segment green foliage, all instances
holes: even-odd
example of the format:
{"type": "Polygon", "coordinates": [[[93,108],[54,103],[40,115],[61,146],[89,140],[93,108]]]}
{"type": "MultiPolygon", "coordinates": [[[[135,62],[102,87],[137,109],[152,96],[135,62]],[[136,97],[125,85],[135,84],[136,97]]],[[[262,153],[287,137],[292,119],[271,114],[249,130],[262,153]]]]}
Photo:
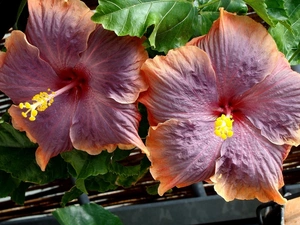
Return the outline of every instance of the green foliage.
{"type": "Polygon", "coordinates": [[[0,170],[10,173],[12,177],[19,179],[23,181],[30,182],[38,184],[44,184],[60,178],[64,178],[68,177],[66,167],[66,163],[59,156],[52,159],[49,163],[44,173],[37,164],[35,158],[35,153],[37,146],[29,141],[24,132],[20,132],[16,130],[9,124],[5,122],[0,124],[0,170]]]}
{"type": "Polygon", "coordinates": [[[47,167],[45,172],[41,171],[40,167],[36,164],[35,157],[35,149],[17,148],[8,148],[0,147],[0,169],[8,173],[11,173],[13,177],[22,180],[38,184],[44,184],[52,181],[56,179],[64,178],[68,177],[65,162],[59,157],[53,158],[49,163],[47,167]]]}
{"type": "Polygon", "coordinates": [[[18,179],[12,177],[11,174],[5,172],[0,170],[0,198],[3,197],[9,196],[12,192],[14,190],[18,187],[21,181],[18,179]]]}
{"type": "Polygon", "coordinates": [[[99,0],[99,4],[93,17],[92,20],[103,25],[106,29],[115,31],[117,35],[122,36],[126,35],[142,37],[146,32],[148,28],[151,32],[149,39],[150,46],[161,52],[166,52],[171,49],[184,45],[192,36],[198,24],[197,14],[197,10],[191,1],[179,0],[132,0],[128,1],[120,0],[111,1],[107,0],[99,0]]]}
{"type": "MultiPolygon", "coordinates": [[[[111,172],[118,174],[117,181],[116,179],[116,184],[123,187],[129,187],[133,185],[141,178],[145,175],[148,170],[150,166],[150,161],[146,158],[148,157],[144,157],[137,166],[122,166],[117,169],[119,170],[111,169],[111,172]]],[[[114,165],[116,165],[116,163],[111,164],[114,165]]]]}
{"type": "Polygon", "coordinates": [[[69,191],[65,192],[64,196],[62,197],[61,204],[63,207],[69,202],[74,199],[79,198],[77,197],[84,193],[75,186],[73,186],[69,191]]]}
{"type": "Polygon", "coordinates": [[[217,19],[218,19],[220,14],[219,12],[219,8],[222,7],[227,11],[230,12],[234,12],[242,15],[247,13],[248,9],[248,8],[244,1],[240,0],[195,0],[195,4],[199,9],[199,23],[200,25],[198,29],[199,29],[199,35],[203,35],[207,33],[211,27],[213,22],[217,19]]]}
{"type": "Polygon", "coordinates": [[[116,185],[117,175],[112,173],[107,173],[109,174],[94,176],[95,177],[90,177],[85,180],[85,185],[88,190],[93,191],[101,192],[102,193],[107,191],[116,190],[118,187],[117,183],[116,185]]]}
{"type": "Polygon", "coordinates": [[[273,21],[273,22],[277,23],[277,21],[284,21],[288,20],[288,17],[284,8],[284,4],[285,0],[275,0],[277,1],[271,0],[266,0],[265,2],[267,6],[267,13],[269,16],[273,21]]]}
{"type": "Polygon", "coordinates": [[[100,154],[95,156],[90,155],[83,151],[75,150],[71,150],[73,151],[65,152],[61,154],[64,160],[72,165],[76,172],[76,177],[79,178],[86,178],[90,176],[107,173],[107,166],[106,166],[109,160],[110,156],[106,151],[104,151],[100,154]]]}
{"type": "Polygon", "coordinates": [[[88,204],[85,204],[81,206],[73,206],[57,209],[57,210],[53,212],[54,217],[56,218],[61,225],[81,225],[85,224],[92,225],[122,225],[122,223],[120,219],[102,207],[96,204],[92,203],[88,204]]]}
{"type": "MultiPolygon", "coordinates": [[[[32,183],[37,184],[45,184],[60,178],[66,178],[69,176],[66,168],[66,163],[62,160],[60,156],[53,158],[48,165],[44,173],[37,164],[35,158],[35,153],[37,145],[29,141],[29,140],[24,132],[20,132],[14,129],[11,124],[3,121],[0,125],[0,184],[1,182],[0,191],[0,197],[11,196],[12,200],[19,204],[24,204],[25,194],[27,189],[32,183]]],[[[5,121],[7,118],[3,117],[5,121]]]]}
{"type": "Polygon", "coordinates": [[[25,193],[30,185],[32,184],[25,182],[22,181],[19,186],[15,189],[13,191],[11,194],[11,199],[15,202],[20,205],[24,204],[25,198],[25,193]]]}
{"type": "Polygon", "coordinates": [[[129,187],[136,183],[148,170],[150,166],[149,160],[144,156],[142,160],[136,165],[123,165],[121,161],[128,157],[131,152],[132,151],[116,149],[112,154],[105,151],[98,155],[92,156],[85,152],[76,150],[65,152],[61,154],[63,158],[66,162],[70,163],[71,167],[69,165],[69,171],[76,179],[75,184],[76,190],[74,187],[63,197],[62,204],[65,205],[68,200],[72,200],[77,193],[78,197],[82,193],[88,193],[88,191],[94,191],[103,192],[116,189],[120,186],[125,187],[129,187]]]}
{"type": "Polygon", "coordinates": [[[270,15],[268,13],[267,6],[265,0],[258,0],[260,1],[254,0],[244,0],[246,3],[247,4],[251,6],[254,10],[265,22],[271,26],[274,26],[274,23],[270,17],[270,15]]]}
{"type": "Polygon", "coordinates": [[[159,184],[158,183],[147,187],[146,190],[149,195],[158,195],[158,188],[159,184]]]}
{"type": "Polygon", "coordinates": [[[219,17],[219,8],[221,7],[230,12],[234,12],[240,14],[245,14],[248,9],[246,3],[242,0],[197,0],[193,1],[183,0],[132,0],[128,1],[118,0],[113,1],[99,0],[99,4],[93,17],[93,21],[100,23],[107,29],[112,30],[119,36],[128,35],[141,37],[145,35],[147,38],[146,44],[158,53],[162,52],[167,53],[169,50],[183,45],[193,37],[206,34],[215,20],[219,17]]]}
{"type": "Polygon", "coordinates": [[[296,65],[300,64],[300,2],[292,0],[285,0],[283,6],[288,19],[286,21],[278,23],[275,27],[272,27],[268,30],[275,40],[280,51],[284,53],[286,57],[289,61],[291,65],[296,65]]]}
{"type": "Polygon", "coordinates": [[[14,129],[11,124],[7,123],[8,122],[4,122],[0,124],[0,148],[9,148],[7,147],[16,148],[37,148],[37,145],[33,144],[27,137],[24,132],[20,132],[14,129]]]}
{"type": "Polygon", "coordinates": [[[84,182],[85,179],[90,176],[95,176],[100,174],[104,174],[108,172],[107,165],[111,156],[105,151],[98,155],[94,156],[90,155],[85,152],[76,150],[72,150],[74,151],[66,152],[61,154],[63,158],[66,162],[70,163],[76,172],[76,184],[77,188],[81,190],[83,192],[87,193],[84,182]]]}
{"type": "MultiPolygon", "coordinates": [[[[118,149],[112,153],[104,151],[100,154],[95,156],[90,155],[83,151],[75,150],[63,153],[59,156],[52,158],[46,168],[45,172],[41,171],[35,160],[35,152],[38,146],[34,143],[30,142],[25,133],[15,130],[7,121],[0,124],[0,176],[0,197],[11,195],[12,199],[18,203],[23,205],[25,192],[29,185],[34,184],[45,184],[57,179],[63,179],[72,176],[76,178],[75,186],[63,196],[62,205],[66,205],[70,201],[76,198],[84,192],[86,193],[90,190],[102,192],[116,189],[120,186],[125,187],[129,187],[138,181],[148,170],[150,164],[146,157],[145,157],[135,165],[123,165],[121,160],[124,160],[130,155],[131,151],[118,149]]],[[[8,121],[8,117],[3,119],[8,121]]]]}

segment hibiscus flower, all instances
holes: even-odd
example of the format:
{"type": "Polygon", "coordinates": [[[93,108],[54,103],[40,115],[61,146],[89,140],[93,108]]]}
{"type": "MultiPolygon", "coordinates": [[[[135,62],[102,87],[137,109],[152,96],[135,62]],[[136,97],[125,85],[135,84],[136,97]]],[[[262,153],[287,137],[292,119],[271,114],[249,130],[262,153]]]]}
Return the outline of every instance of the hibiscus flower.
{"type": "Polygon", "coordinates": [[[288,62],[278,50],[275,43],[264,27],[246,16],[239,16],[227,12],[221,9],[219,18],[213,25],[208,34],[194,39],[185,46],[172,50],[165,56],[157,56],[153,59],[148,59],[143,66],[144,75],[149,85],[149,89],[141,95],[140,102],[147,106],[150,125],[151,125],[146,142],[150,155],[152,166],[150,170],[154,178],[161,182],[158,191],[160,195],[175,186],[182,187],[201,181],[212,182],[217,193],[228,201],[235,199],[251,199],[256,198],[263,202],[273,200],[280,204],[287,202],[278,191],[283,185],[282,164],[292,145],[298,145],[300,141],[299,127],[300,121],[300,75],[292,71],[288,62]]]}
{"type": "Polygon", "coordinates": [[[136,100],[140,92],[148,88],[140,75],[140,67],[147,58],[147,54],[143,48],[141,39],[132,37],[118,37],[115,33],[103,29],[102,25],[97,25],[91,21],[92,11],[82,2],[78,0],[28,0],[29,16],[25,34],[20,31],[13,31],[6,43],[7,52],[0,55],[0,90],[10,97],[14,103],[9,110],[15,128],[26,132],[28,137],[39,145],[36,154],[37,164],[44,170],[50,158],[55,156],[64,151],[70,150],[74,147],[92,154],[97,154],[104,150],[112,151],[118,146],[124,149],[128,149],[137,146],[145,151],[145,147],[139,136],[137,131],[140,118],[137,108],[136,100]]]}

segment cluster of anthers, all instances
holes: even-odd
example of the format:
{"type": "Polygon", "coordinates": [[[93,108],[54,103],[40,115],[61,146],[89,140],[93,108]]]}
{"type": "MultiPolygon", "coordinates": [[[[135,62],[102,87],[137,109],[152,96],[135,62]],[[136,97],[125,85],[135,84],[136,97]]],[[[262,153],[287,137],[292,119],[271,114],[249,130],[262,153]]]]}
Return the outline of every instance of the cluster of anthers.
{"type": "Polygon", "coordinates": [[[215,124],[215,134],[220,137],[224,140],[228,138],[233,136],[233,129],[232,131],[233,122],[232,115],[228,117],[223,114],[221,116],[216,119],[215,124]]]}
{"type": "Polygon", "coordinates": [[[36,117],[39,111],[45,111],[54,101],[55,92],[52,92],[49,88],[48,91],[50,93],[45,92],[41,92],[38,94],[34,95],[32,99],[33,103],[31,105],[29,102],[21,103],[19,104],[19,108],[22,109],[27,109],[27,111],[26,112],[22,112],[22,116],[25,118],[27,118],[29,113],[30,113],[29,120],[31,121],[35,121],[36,119],[36,117]]]}

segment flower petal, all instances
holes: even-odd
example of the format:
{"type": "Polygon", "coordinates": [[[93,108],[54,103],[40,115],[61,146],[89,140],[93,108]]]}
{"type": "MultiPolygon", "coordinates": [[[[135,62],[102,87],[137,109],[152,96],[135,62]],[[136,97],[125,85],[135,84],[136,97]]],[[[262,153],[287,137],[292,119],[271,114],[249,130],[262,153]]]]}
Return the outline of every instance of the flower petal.
{"type": "Polygon", "coordinates": [[[220,14],[220,18],[215,22],[207,35],[196,38],[192,40],[186,45],[195,45],[204,50],[209,56],[212,62],[213,67],[217,75],[218,92],[226,102],[234,96],[239,95],[261,81],[275,68],[278,52],[276,44],[265,28],[260,24],[246,16],[239,16],[226,12],[221,7],[220,14]]]}
{"type": "Polygon", "coordinates": [[[240,96],[240,101],[237,101],[236,107],[239,108],[256,127],[261,130],[261,134],[267,138],[272,142],[280,145],[285,144],[296,145],[300,145],[300,74],[292,71],[287,61],[282,54],[277,63],[277,66],[270,76],[269,76],[263,81],[252,88],[242,96],[240,96]]]}
{"type": "Polygon", "coordinates": [[[143,40],[135,37],[131,37],[127,36],[123,37],[118,37],[114,32],[110,31],[104,30],[102,26],[98,25],[90,37],[87,50],[82,54],[80,62],[78,66],[82,65],[88,69],[91,76],[90,84],[92,88],[96,89],[104,95],[120,103],[131,103],[135,102],[140,92],[145,91],[147,87],[140,74],[140,69],[142,65],[148,57],[148,56],[142,44],[143,40]]]}
{"type": "Polygon", "coordinates": [[[61,68],[69,68],[74,66],[79,59],[79,54],[87,48],[87,41],[90,34],[95,29],[95,25],[91,20],[92,12],[82,1],[76,0],[28,0],[29,17],[26,29],[26,34],[30,43],[34,45],[40,49],[42,58],[52,65],[58,75],[61,68]]]}
{"type": "Polygon", "coordinates": [[[0,90],[10,97],[17,104],[21,102],[27,101],[33,97],[36,94],[45,90],[46,92],[49,87],[52,91],[57,89],[56,83],[58,82],[58,78],[51,66],[40,58],[39,57],[39,50],[27,42],[25,34],[20,31],[13,31],[10,37],[8,37],[5,44],[7,49],[6,53],[1,54],[0,63],[1,68],[0,71],[0,90]]]}
{"type": "Polygon", "coordinates": [[[205,52],[194,46],[185,46],[174,50],[170,50],[166,56],[157,56],[153,59],[148,59],[145,63],[142,68],[145,74],[145,78],[150,88],[144,93],[142,93],[139,101],[147,107],[148,111],[149,121],[151,125],[157,125],[157,123],[165,121],[172,118],[179,119],[203,118],[205,121],[216,117],[212,112],[218,108],[218,95],[216,91],[216,86],[215,75],[210,61],[205,52]]]}
{"type": "Polygon", "coordinates": [[[222,146],[221,155],[216,164],[216,175],[210,179],[215,183],[215,189],[225,200],[230,201],[234,199],[250,199],[257,198],[260,202],[274,201],[280,204],[284,204],[286,201],[277,190],[283,186],[282,163],[292,146],[284,145],[274,145],[261,135],[259,130],[254,127],[246,118],[241,118],[241,120],[235,121],[234,127],[235,133],[232,137],[227,139],[222,146]]]}
{"type": "Polygon", "coordinates": [[[71,126],[70,135],[72,142],[75,148],[86,151],[90,154],[98,154],[103,150],[113,151],[118,145],[123,148],[131,148],[135,146],[139,147],[142,150],[147,153],[147,151],[137,132],[140,119],[140,116],[137,110],[136,104],[120,104],[112,99],[108,99],[100,93],[99,93],[94,90],[91,90],[80,98],[71,126]]]}
{"type": "Polygon", "coordinates": [[[46,111],[40,112],[37,116],[36,120],[32,122],[24,118],[21,114],[21,109],[14,105],[8,111],[12,117],[13,126],[17,129],[21,131],[25,131],[27,135],[33,142],[36,142],[40,145],[36,153],[36,158],[38,165],[42,168],[40,169],[44,171],[48,162],[50,158],[55,156],[62,152],[70,150],[73,148],[69,135],[69,131],[71,124],[72,119],[75,108],[75,95],[62,94],[56,98],[50,107],[46,111]]]}
{"type": "Polygon", "coordinates": [[[162,195],[171,188],[175,186],[180,187],[186,186],[200,181],[208,179],[214,174],[215,168],[215,162],[219,156],[221,145],[223,140],[215,135],[214,134],[214,122],[205,122],[186,120],[180,121],[172,119],[160,124],[156,127],[151,127],[146,141],[146,145],[150,153],[149,158],[152,164],[150,171],[155,180],[160,180],[160,185],[158,190],[158,194],[162,195]]]}

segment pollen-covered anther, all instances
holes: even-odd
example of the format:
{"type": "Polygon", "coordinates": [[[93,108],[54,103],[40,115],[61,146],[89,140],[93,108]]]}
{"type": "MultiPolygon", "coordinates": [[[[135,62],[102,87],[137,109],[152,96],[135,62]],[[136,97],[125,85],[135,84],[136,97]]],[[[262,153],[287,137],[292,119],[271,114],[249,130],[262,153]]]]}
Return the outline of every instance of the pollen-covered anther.
{"type": "Polygon", "coordinates": [[[232,116],[225,116],[223,113],[221,116],[216,119],[215,124],[215,135],[219,136],[220,137],[224,140],[228,138],[233,136],[233,129],[232,131],[233,121],[232,116]]]}
{"type": "Polygon", "coordinates": [[[29,120],[31,121],[35,121],[39,111],[45,111],[54,101],[55,92],[52,92],[49,88],[48,91],[49,92],[51,93],[44,92],[40,92],[39,94],[34,95],[32,99],[33,103],[31,105],[29,102],[21,103],[19,104],[19,108],[22,109],[27,109],[27,111],[21,113],[24,118],[27,118],[29,113],[30,113],[29,120]]]}

